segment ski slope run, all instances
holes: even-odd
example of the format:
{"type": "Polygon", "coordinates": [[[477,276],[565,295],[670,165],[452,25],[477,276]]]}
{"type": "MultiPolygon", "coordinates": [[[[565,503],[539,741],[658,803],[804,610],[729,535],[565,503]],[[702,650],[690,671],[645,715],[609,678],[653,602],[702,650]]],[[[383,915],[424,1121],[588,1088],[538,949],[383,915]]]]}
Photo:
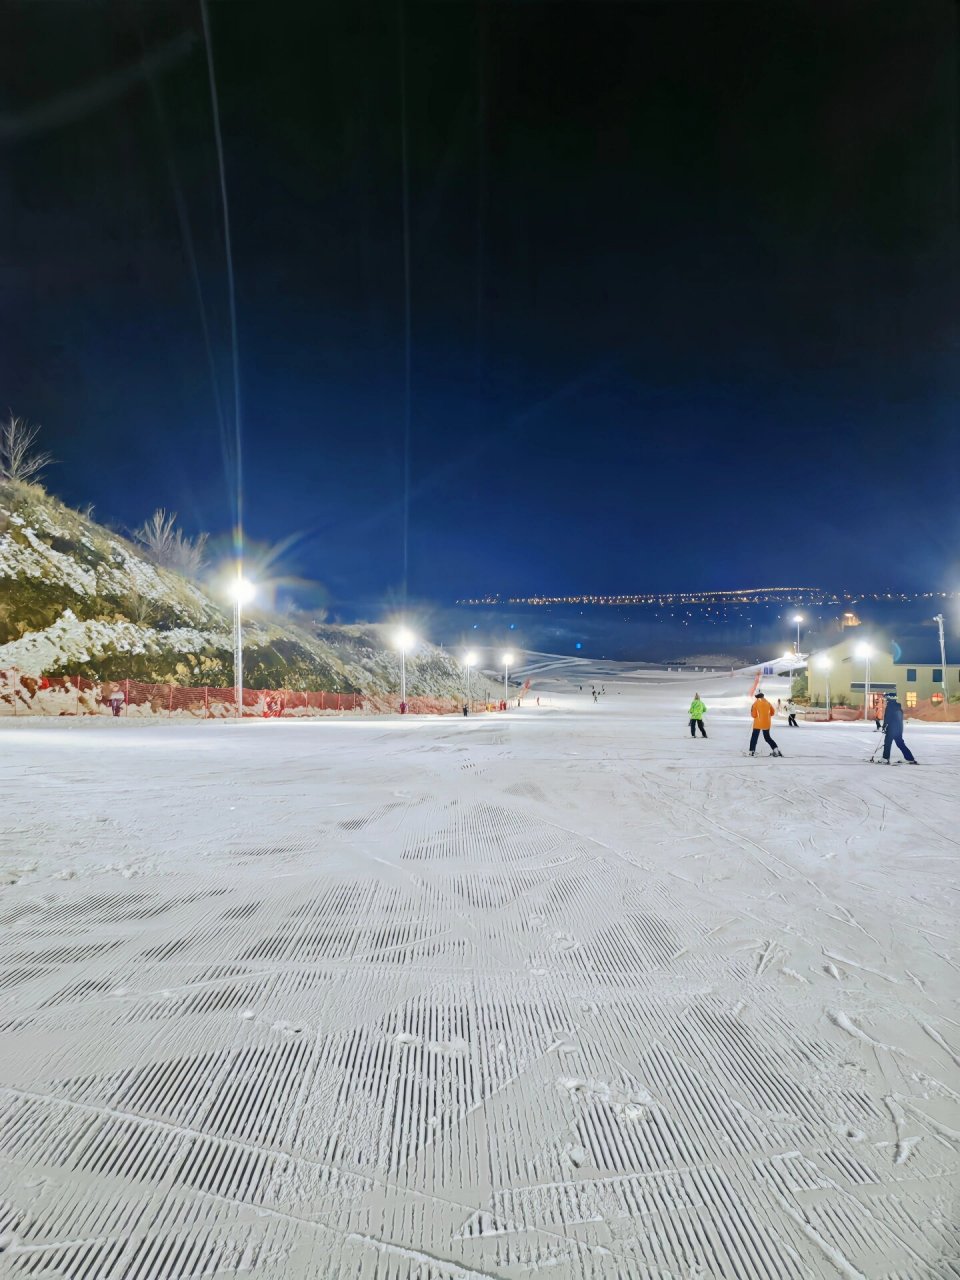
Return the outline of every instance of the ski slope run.
{"type": "Polygon", "coordinates": [[[0,1273],[14,1280],[175,1280],[242,1275],[260,1280],[457,1280],[478,1277],[620,1280],[931,1280],[960,1275],[957,1215],[960,1072],[956,917],[960,730],[910,724],[906,733],[921,769],[870,769],[868,725],[774,725],[785,759],[745,759],[750,678],[602,668],[606,694],[592,703],[590,668],[540,665],[524,707],[488,717],[223,724],[5,722],[0,729],[0,1273]],[[695,687],[707,704],[708,740],[690,740],[685,714],[695,687]]]}

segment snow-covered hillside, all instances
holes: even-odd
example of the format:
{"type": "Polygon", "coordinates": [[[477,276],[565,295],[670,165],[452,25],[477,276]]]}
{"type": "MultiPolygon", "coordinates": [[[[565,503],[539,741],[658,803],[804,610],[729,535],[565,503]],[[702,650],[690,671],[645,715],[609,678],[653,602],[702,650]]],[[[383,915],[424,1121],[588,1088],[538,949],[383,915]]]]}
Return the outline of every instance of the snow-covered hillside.
{"type": "MultiPolygon", "coordinates": [[[[38,486],[0,484],[0,670],[13,669],[29,677],[67,674],[97,680],[134,679],[150,683],[231,685],[233,667],[231,617],[223,604],[201,586],[152,563],[137,546],[56,500],[38,486]]],[[[245,677],[248,687],[380,694],[398,690],[399,658],[384,628],[376,626],[321,627],[313,631],[252,609],[244,630],[245,677]]],[[[461,697],[464,674],[451,655],[424,645],[408,662],[408,692],[413,697],[461,697]]]]}

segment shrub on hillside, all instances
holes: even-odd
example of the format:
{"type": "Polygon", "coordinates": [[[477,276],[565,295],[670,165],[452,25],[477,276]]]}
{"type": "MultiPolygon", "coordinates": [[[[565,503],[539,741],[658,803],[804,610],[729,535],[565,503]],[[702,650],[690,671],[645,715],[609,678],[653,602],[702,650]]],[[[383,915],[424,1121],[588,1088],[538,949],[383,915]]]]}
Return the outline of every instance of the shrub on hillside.
{"type": "Polygon", "coordinates": [[[204,565],[208,534],[202,532],[193,540],[176,527],[177,513],[158,508],[144,524],[134,531],[134,537],[141,543],[155,563],[191,578],[197,578],[204,565]]]}
{"type": "Polygon", "coordinates": [[[39,426],[28,423],[25,419],[14,416],[11,411],[6,421],[0,423],[0,479],[17,483],[35,483],[40,475],[53,460],[52,455],[37,448],[36,443],[40,430],[39,426]]]}

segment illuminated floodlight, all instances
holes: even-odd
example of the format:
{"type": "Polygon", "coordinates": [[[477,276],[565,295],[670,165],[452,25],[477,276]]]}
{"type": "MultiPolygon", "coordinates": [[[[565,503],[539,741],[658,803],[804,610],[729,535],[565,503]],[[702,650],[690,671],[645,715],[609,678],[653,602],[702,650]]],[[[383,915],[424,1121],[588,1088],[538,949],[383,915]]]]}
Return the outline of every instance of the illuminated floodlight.
{"type": "Polygon", "coordinates": [[[394,639],[395,647],[400,650],[401,662],[400,705],[401,714],[405,713],[407,708],[406,699],[406,652],[416,644],[416,638],[412,632],[405,628],[400,628],[396,633],[394,639]]]}
{"type": "Polygon", "coordinates": [[[508,678],[508,669],[514,660],[514,656],[512,652],[507,652],[502,655],[502,661],[504,668],[504,706],[506,706],[509,699],[508,678]]]}
{"type": "Polygon", "coordinates": [[[470,679],[471,669],[478,664],[478,657],[475,652],[469,651],[464,656],[463,661],[463,665],[466,671],[466,702],[464,708],[464,715],[468,714],[468,710],[470,705],[470,679]]]}
{"type": "Polygon", "coordinates": [[[782,656],[782,661],[791,661],[795,655],[791,651],[785,651],[782,656]]]}
{"type": "Polygon", "coordinates": [[[823,671],[829,671],[832,667],[832,660],[827,654],[821,654],[816,657],[814,661],[817,668],[823,671]]]}
{"type": "Polygon", "coordinates": [[[228,589],[228,594],[233,602],[241,605],[249,603],[256,595],[257,586],[241,575],[239,573],[235,578],[231,578],[228,589]]]}
{"type": "Polygon", "coordinates": [[[804,615],[800,614],[795,614],[791,620],[795,623],[802,623],[804,620],[804,615]]]}
{"type": "Polygon", "coordinates": [[[874,651],[871,645],[866,642],[862,642],[855,648],[855,656],[865,662],[864,698],[863,719],[867,719],[870,700],[870,661],[874,651]]]}

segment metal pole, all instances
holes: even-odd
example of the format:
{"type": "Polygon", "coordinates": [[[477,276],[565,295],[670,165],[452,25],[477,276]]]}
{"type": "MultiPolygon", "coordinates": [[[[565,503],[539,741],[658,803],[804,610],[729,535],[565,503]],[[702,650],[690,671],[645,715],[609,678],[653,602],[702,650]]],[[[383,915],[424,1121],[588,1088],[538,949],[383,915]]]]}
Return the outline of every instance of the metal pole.
{"type": "Polygon", "coordinates": [[[944,621],[943,613],[934,616],[938,624],[939,637],[944,708],[946,713],[948,698],[947,671],[945,648],[944,621]]]}
{"type": "Polygon", "coordinates": [[[830,688],[829,677],[829,673],[826,673],[825,677],[826,693],[826,711],[827,721],[829,722],[831,718],[830,688]]]}
{"type": "Polygon", "coordinates": [[[505,660],[504,667],[504,701],[508,703],[509,699],[508,690],[508,664],[505,660]]]}
{"type": "Polygon", "coordinates": [[[235,695],[238,718],[242,718],[243,696],[242,634],[241,604],[238,593],[235,603],[234,632],[234,667],[235,695]]]}
{"type": "Polygon", "coordinates": [[[870,691],[870,660],[869,656],[865,658],[865,692],[864,713],[863,718],[865,722],[868,717],[868,710],[870,691]]]}
{"type": "Polygon", "coordinates": [[[401,648],[401,703],[406,703],[405,658],[405,649],[401,648]]]}
{"type": "Polygon", "coordinates": [[[799,621],[797,623],[797,644],[796,646],[798,657],[800,653],[801,638],[800,627],[801,625],[799,621]]]}
{"type": "Polygon", "coordinates": [[[468,664],[466,668],[466,693],[467,695],[466,700],[469,709],[470,701],[470,665],[468,664]]]}

